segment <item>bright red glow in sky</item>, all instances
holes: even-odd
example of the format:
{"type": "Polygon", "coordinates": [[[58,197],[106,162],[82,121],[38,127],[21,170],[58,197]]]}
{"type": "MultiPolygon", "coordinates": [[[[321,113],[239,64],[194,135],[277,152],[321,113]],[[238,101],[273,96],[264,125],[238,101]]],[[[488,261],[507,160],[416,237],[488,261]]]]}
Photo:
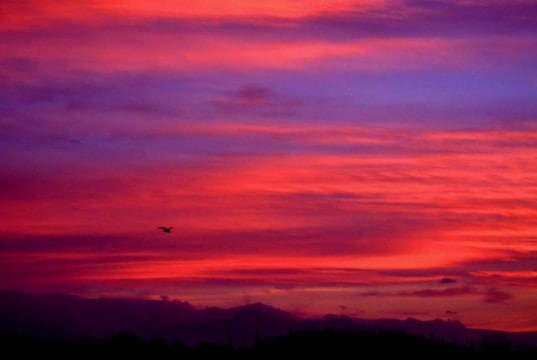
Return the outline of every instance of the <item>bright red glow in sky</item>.
{"type": "Polygon", "coordinates": [[[257,301],[305,314],[343,313],[358,316],[433,319],[457,316],[466,326],[506,330],[537,330],[537,6],[534,1],[449,1],[445,0],[345,1],[54,1],[23,0],[0,3],[0,287],[32,292],[158,298],[163,295],[198,305],[228,306],[257,301]],[[175,226],[170,235],[157,230],[156,226],[175,226]]]}

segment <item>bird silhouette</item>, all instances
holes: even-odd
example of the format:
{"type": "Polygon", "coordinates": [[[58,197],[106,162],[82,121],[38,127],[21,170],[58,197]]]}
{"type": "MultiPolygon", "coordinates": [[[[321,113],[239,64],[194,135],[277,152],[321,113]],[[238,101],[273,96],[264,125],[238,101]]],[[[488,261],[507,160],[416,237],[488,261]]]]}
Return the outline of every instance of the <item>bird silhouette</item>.
{"type": "Polygon", "coordinates": [[[167,233],[171,233],[171,229],[172,231],[173,227],[168,227],[160,226],[156,228],[158,229],[162,229],[163,231],[163,232],[167,233]]]}

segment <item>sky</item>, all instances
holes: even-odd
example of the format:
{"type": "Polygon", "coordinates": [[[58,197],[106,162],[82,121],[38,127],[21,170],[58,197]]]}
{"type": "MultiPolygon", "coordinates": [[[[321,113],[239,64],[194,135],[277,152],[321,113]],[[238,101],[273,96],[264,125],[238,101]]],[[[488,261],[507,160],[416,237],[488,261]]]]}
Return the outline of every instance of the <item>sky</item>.
{"type": "Polygon", "coordinates": [[[240,1],[236,0],[78,1],[9,0],[0,2],[0,287],[42,294],[55,293],[94,297],[172,298],[200,306],[235,306],[259,301],[304,316],[339,314],[367,318],[455,319],[470,327],[517,331],[537,329],[537,3],[533,0],[384,0],[240,1]],[[157,226],[174,226],[170,234],[157,230],[157,226]]]}

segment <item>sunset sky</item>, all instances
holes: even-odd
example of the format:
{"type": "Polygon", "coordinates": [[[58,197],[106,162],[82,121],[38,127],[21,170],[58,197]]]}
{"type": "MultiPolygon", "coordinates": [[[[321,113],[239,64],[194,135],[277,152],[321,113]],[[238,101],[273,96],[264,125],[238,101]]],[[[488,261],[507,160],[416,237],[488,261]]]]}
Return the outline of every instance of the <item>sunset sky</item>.
{"type": "Polygon", "coordinates": [[[506,330],[537,330],[537,2],[533,0],[355,0],[249,1],[229,0],[139,1],[115,0],[75,1],[9,0],[0,2],[0,287],[41,294],[56,293],[95,297],[169,297],[200,306],[232,306],[259,301],[300,315],[343,314],[366,318],[453,319],[472,327],[506,330]],[[171,235],[157,230],[157,226],[174,226],[171,235]]]}

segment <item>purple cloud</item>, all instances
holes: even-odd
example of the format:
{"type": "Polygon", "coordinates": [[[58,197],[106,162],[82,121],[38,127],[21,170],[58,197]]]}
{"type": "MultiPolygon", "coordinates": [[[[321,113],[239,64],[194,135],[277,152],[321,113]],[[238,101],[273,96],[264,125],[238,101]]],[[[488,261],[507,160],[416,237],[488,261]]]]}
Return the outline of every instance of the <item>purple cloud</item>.
{"type": "Polygon", "coordinates": [[[402,291],[395,294],[396,296],[413,297],[421,297],[425,298],[436,297],[455,297],[463,295],[475,294],[477,290],[471,287],[464,286],[466,287],[453,287],[446,289],[439,290],[429,289],[409,291],[402,291]]]}
{"type": "Polygon", "coordinates": [[[512,294],[502,291],[496,288],[491,288],[486,292],[484,297],[483,302],[488,303],[503,303],[515,297],[512,294]]]}

